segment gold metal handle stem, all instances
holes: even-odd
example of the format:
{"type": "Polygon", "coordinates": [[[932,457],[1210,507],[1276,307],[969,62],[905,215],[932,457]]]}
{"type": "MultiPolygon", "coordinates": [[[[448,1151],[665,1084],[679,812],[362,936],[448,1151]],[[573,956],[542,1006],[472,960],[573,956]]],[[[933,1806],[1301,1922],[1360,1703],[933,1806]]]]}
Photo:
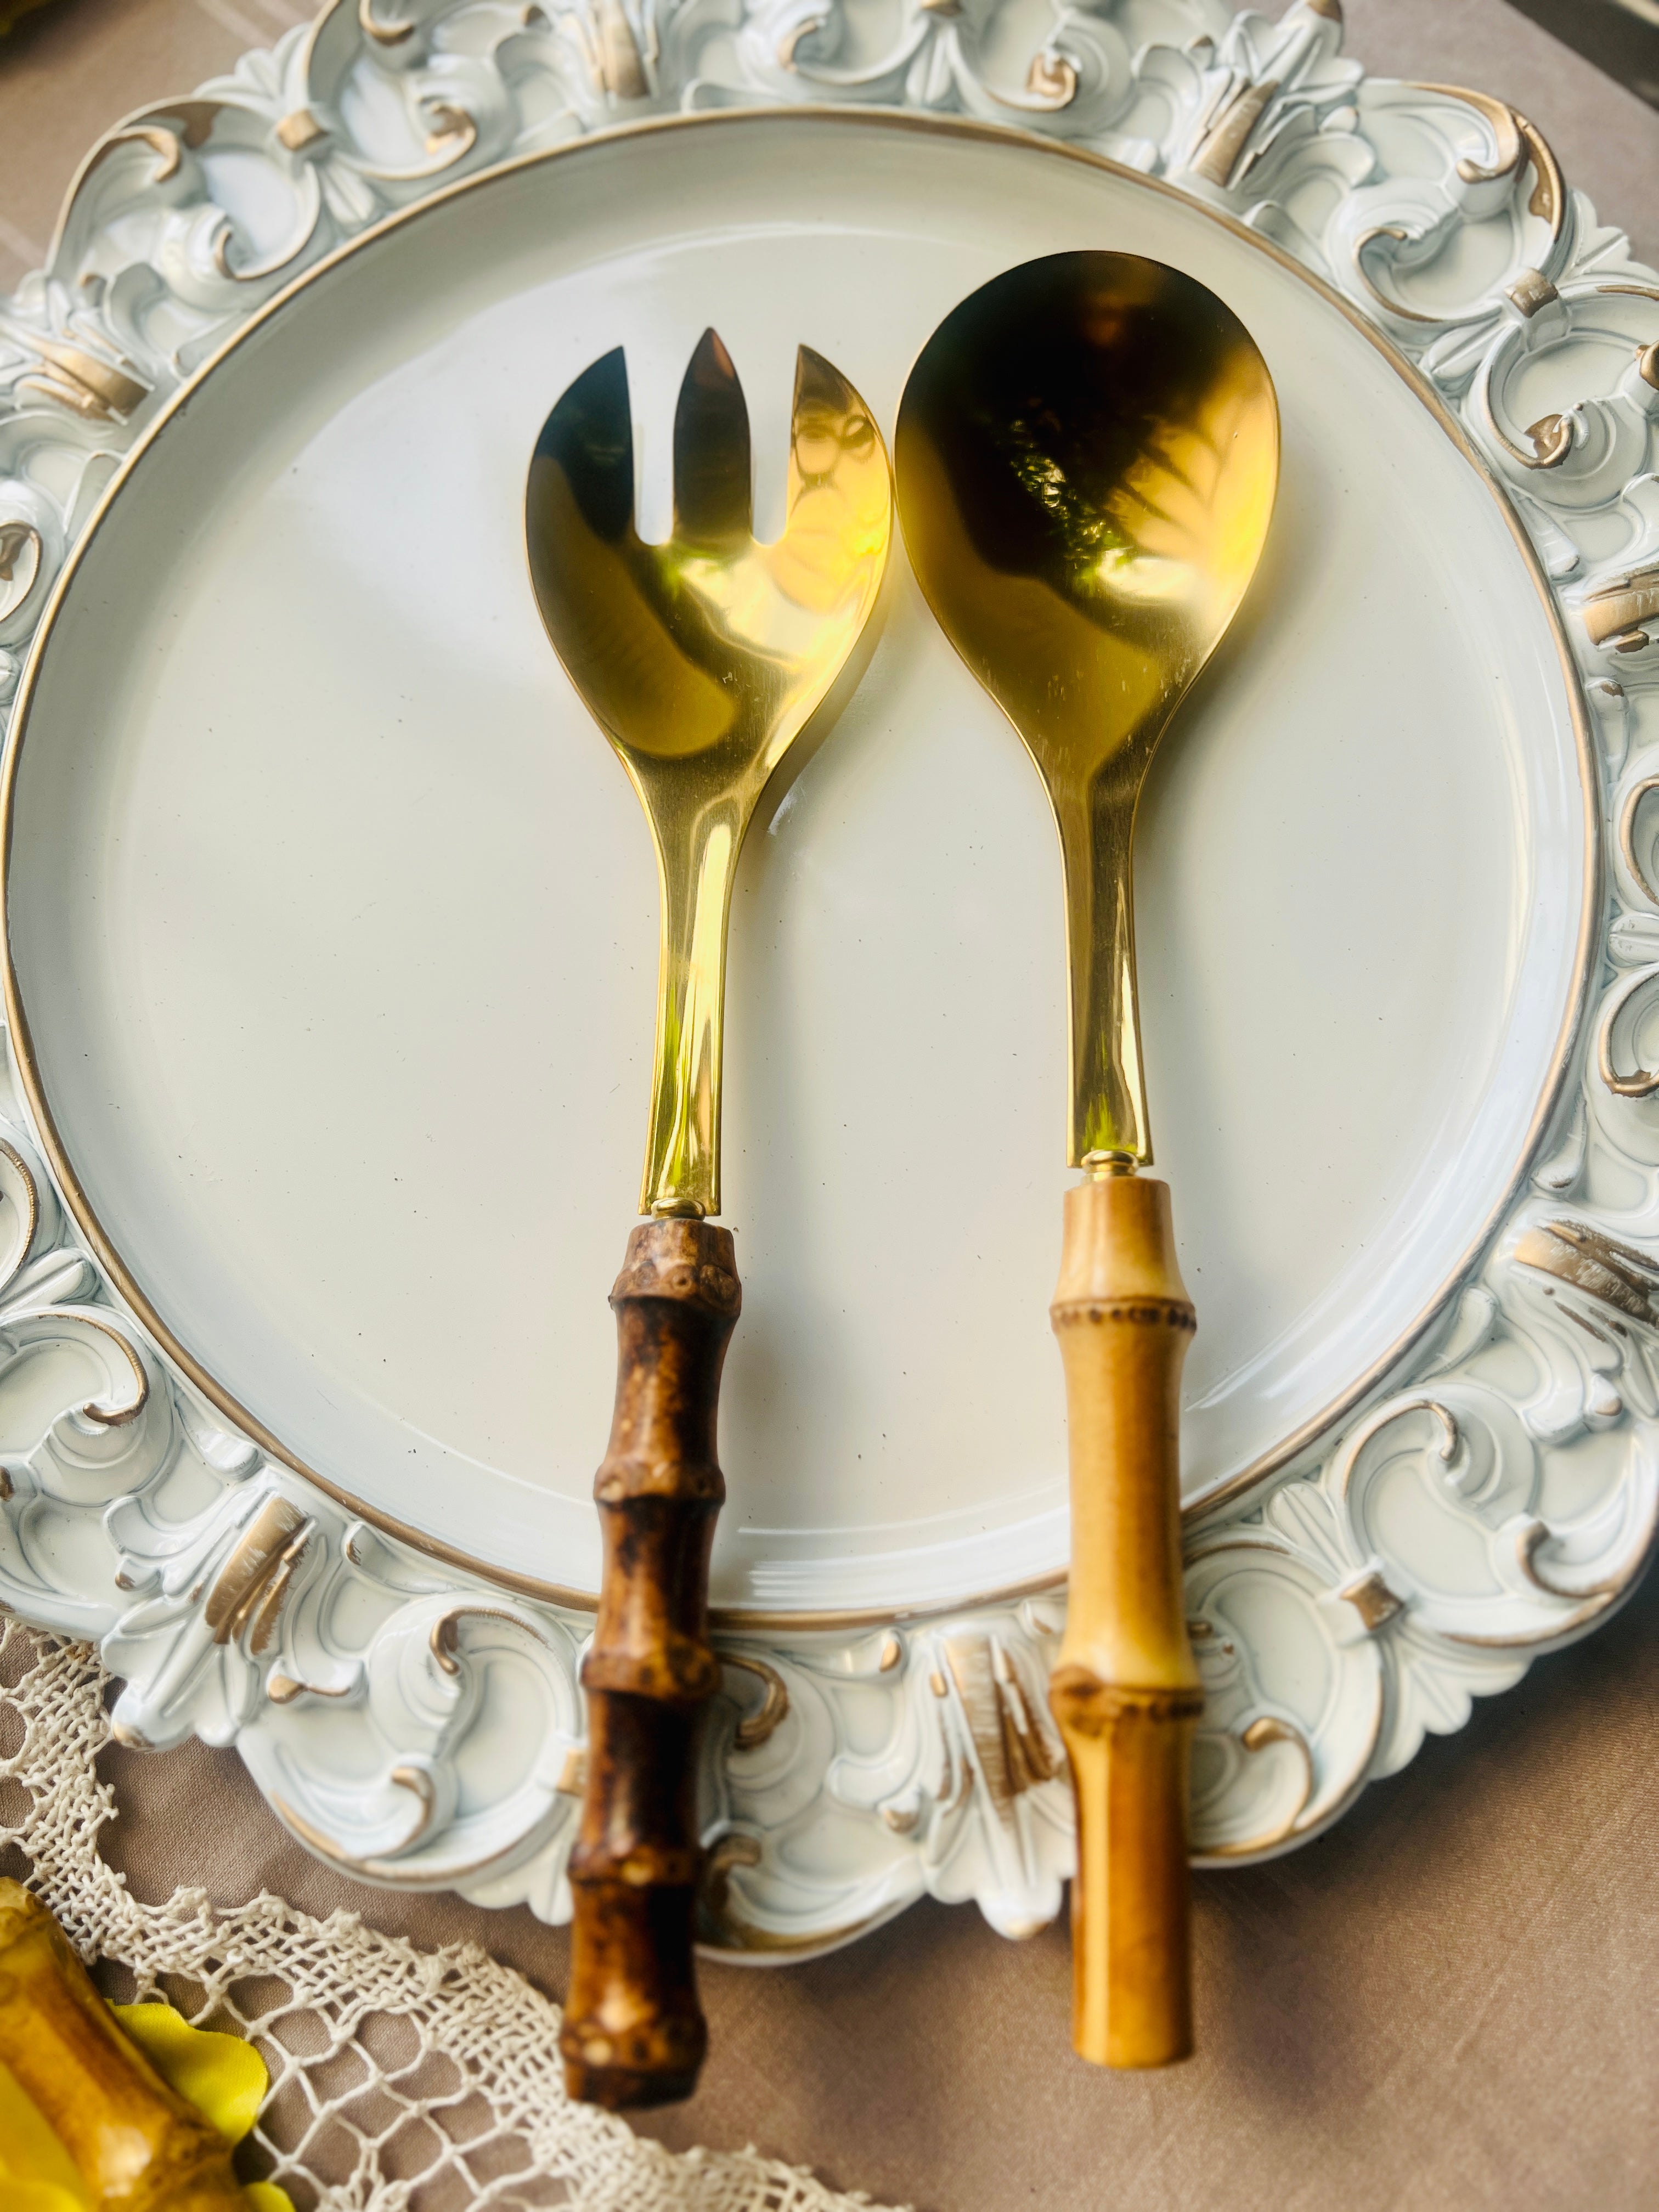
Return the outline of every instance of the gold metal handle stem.
{"type": "Polygon", "coordinates": [[[1134,760],[1115,755],[1081,790],[1056,783],[1051,793],[1062,852],[1067,929],[1071,1069],[1067,1140],[1069,1164],[1084,1167],[1094,1156],[1121,1155],[1148,1165],[1152,1157],[1136,995],[1132,843],[1139,782],[1152,749],[1148,744],[1134,760]]]}
{"type": "Polygon", "coordinates": [[[699,1218],[720,1212],[720,1148],[727,920],[740,848],[752,808],[746,796],[702,810],[688,825],[683,850],[659,854],[660,935],[652,1120],[640,1200],[641,1214],[699,1218]]]}
{"type": "Polygon", "coordinates": [[[1051,1311],[1066,1378],[1072,1504],[1072,1564],[1067,1626],[1049,1697],[1071,1758],[1078,1824],[1078,1877],[1073,1886],[1074,2047],[1092,2063],[1121,2068],[1158,2067],[1189,2055],[1192,2046],[1187,1832],[1189,1745],[1203,1697],[1186,1629],[1182,1590],[1178,1454],[1180,1376],[1195,1322],[1176,1261],[1168,1185],[1127,1173],[1099,1176],[1066,1193],[1061,1272],[1051,1311]]]}

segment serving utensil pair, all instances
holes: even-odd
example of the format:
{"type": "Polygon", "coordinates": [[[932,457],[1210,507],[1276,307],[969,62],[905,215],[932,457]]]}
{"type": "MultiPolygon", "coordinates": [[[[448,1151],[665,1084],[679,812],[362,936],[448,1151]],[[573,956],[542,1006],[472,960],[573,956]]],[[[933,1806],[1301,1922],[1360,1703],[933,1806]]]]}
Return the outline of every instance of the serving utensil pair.
{"type": "MultiPolygon", "coordinates": [[[[1177,1444],[1180,1372],[1194,1319],[1176,1267],[1167,1186],[1136,1172],[1152,1159],[1135,997],[1131,856],[1135,809],[1158,738],[1236,611],[1263,544],[1277,477],[1277,406],[1262,356],[1231,312],[1194,280],[1136,256],[1054,255],[994,279],[945,319],[911,372],[896,422],[897,503],[917,580],[948,637],[1022,737],[1047,788],[1060,837],[1067,921],[1072,1071],[1067,1158],[1086,1178],[1066,1194],[1060,1279],[1051,1310],[1066,1374],[1073,1510],[1069,1620],[1050,1698],[1072,1760],[1079,1830],[1073,1899],[1076,2047],[1098,2063],[1156,2066],[1189,2051],[1186,1826],[1188,1753],[1201,1698],[1182,1610],[1177,1444]]],[[[615,2106],[688,2095],[707,2043],[691,1962],[699,1856],[693,1795],[694,1723],[719,1677],[707,1625],[707,1562],[723,1489],[714,1437],[720,1372],[740,1300],[731,1236],[706,1218],[718,1211],[721,1027],[727,911],[741,842],[761,793],[831,690],[875,605],[891,536],[892,477],[872,413],[839,372],[803,347],[799,357],[785,533],[773,546],[752,538],[748,420],[732,362],[711,331],[692,356],[675,416],[673,535],[659,547],[637,538],[626,370],[620,350],[593,365],[560,399],[538,441],[526,503],[531,574],[550,636],[641,797],[657,848],[662,912],[653,1109],[640,1212],[615,1289],[620,1354],[612,1438],[595,1483],[605,1543],[600,1608],[584,1673],[591,1735],[582,1826],[569,1870],[576,1911],[562,2047],[573,2095],[615,2106]]]]}

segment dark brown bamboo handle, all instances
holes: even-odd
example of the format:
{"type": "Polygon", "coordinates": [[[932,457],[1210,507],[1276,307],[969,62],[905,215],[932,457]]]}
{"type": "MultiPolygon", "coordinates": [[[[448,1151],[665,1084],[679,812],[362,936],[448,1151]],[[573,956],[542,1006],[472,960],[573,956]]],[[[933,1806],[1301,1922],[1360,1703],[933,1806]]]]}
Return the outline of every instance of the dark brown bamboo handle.
{"type": "Polygon", "coordinates": [[[1049,1695],[1072,1760],[1078,1820],[1078,1873],[1073,1887],[1075,2048],[1086,2060],[1118,2068],[1162,2066],[1192,2051],[1188,1817],[1189,1747],[1203,1698],[1185,1626],[1179,1510],[1179,1385],[1194,1319],[1176,1263],[1167,1184],[1149,1177],[1117,1173],[1067,1192],[1060,1278],[1051,1311],[1066,1371],[1071,1472],[1072,1553],[1066,1630],[1049,1695]]]}
{"type": "Polygon", "coordinates": [[[742,1300],[731,1232],[701,1221],[669,1218],[641,1223],[630,1235],[623,1269],[610,1295],[619,1331],[617,1391],[610,1444],[594,1482],[605,1543],[601,1593],[594,1637],[582,1670],[590,1735],[580,1832],[568,1867],[574,1905],[570,1986],[560,2042],[571,2097],[615,2110],[677,2101],[694,2090],[708,2039],[696,1988],[692,1938],[702,1857],[696,1827],[695,1759],[698,1720],[720,1678],[708,1631],[708,1569],[715,1519],[726,1492],[715,1451],[720,1370],[742,1300]]]}

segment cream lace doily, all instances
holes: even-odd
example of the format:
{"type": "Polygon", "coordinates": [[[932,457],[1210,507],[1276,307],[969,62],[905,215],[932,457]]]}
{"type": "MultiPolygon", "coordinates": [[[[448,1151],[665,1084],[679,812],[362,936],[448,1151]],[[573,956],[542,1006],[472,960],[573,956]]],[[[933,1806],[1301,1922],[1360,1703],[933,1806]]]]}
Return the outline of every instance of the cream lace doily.
{"type": "Polygon", "coordinates": [[[253,2167],[289,2191],[300,2212],[452,2212],[562,2205],[579,2212],[850,2212],[870,2200],[831,2192],[806,2173],[749,2152],[673,2154],[634,2135],[622,2120],[566,2100],[557,2050],[560,2011],[521,1977],[470,1943],[426,1953],[340,1911],[320,1922],[267,1893],[237,1908],[218,1909],[202,1889],[180,1887],[162,1905],[139,1903],[99,1853],[99,1830],[115,1814],[114,1793],[95,1769],[109,1733],[103,1694],[109,1678],[93,1647],[63,1644],[0,1614],[0,1870],[27,1882],[52,1911],[83,1956],[125,1969],[123,1997],[166,1996],[198,2025],[233,2028],[256,2043],[270,2070],[270,2088],[253,2136],[253,2167]]]}

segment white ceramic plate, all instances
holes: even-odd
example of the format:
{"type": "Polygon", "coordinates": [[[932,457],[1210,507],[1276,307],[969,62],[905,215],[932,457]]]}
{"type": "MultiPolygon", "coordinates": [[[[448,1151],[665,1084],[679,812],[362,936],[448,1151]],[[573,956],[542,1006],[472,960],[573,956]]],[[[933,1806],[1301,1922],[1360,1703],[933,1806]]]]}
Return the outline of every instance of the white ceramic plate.
{"type": "MultiPolygon", "coordinates": [[[[1140,969],[1153,1126],[1200,1322],[1183,1417],[1184,1478],[1194,1498],[1284,1460],[1424,1328],[1512,1187],[1557,1085],[1583,981],[1588,802],[1584,758],[1549,599],[1486,475],[1367,329],[1284,258],[1192,202],[1058,149],[847,114],[720,117],[562,152],[428,206],[320,273],[225,356],[139,458],[80,551],[21,718],[9,913],[16,978],[64,1168],[157,1328],[297,1467],[483,1567],[581,1593],[598,1583],[592,1476],[608,1424],[614,1331],[605,1298],[632,1216],[650,1073],[657,895],[648,836],[629,787],[549,648],[529,590],[520,523],[528,455],[552,401],[598,354],[627,345],[647,535],[667,527],[667,426],[684,361],[709,322],[732,348],[755,418],[760,534],[778,529],[794,347],[826,353],[890,427],[909,362],[944,313],[994,273],[1042,252],[1089,246],[1151,254],[1213,287],[1258,337],[1279,391],[1285,467],[1270,547],[1243,616],[1158,764],[1138,843],[1140,969]]],[[[724,1395],[716,1603],[774,1612],[923,1608],[1060,1574],[1066,1557],[1062,1393],[1047,1320],[1064,1172],[1065,1024],[1057,850],[1042,793],[1016,740],[934,628],[896,550],[879,644],[854,702],[747,850],[732,921],[726,1195],[746,1291],[724,1395]]]]}
{"type": "MultiPolygon", "coordinates": [[[[664,432],[681,365],[710,319],[735,349],[756,418],[761,511],[776,515],[791,352],[804,338],[853,374],[884,420],[933,318],[996,267],[1067,243],[1124,244],[1195,270],[1243,314],[1270,356],[1285,415],[1285,489],[1260,587],[1161,757],[1141,837],[1141,966],[1156,1134],[1201,1321],[1187,1416],[1187,1605],[1207,1699],[1194,1750],[1194,1845],[1212,1861],[1287,1850],[1621,1599],[1652,1547],[1659,1493],[1659,283],[1567,185],[1534,126],[1487,95],[1371,80],[1342,56],[1337,0],[1294,0],[1276,24],[1216,0],[896,9],[879,0],[601,0],[546,11],[486,0],[331,0],[315,23],[193,95],[132,116],[88,156],[41,275],[0,305],[0,714],[11,722],[10,1006],[30,1091],[0,1085],[0,1599],[102,1649],[125,1742],[234,1741],[295,1832],[362,1878],[568,1915],[593,1561],[588,1484],[605,1437],[612,1350],[604,1302],[638,1186],[655,947],[647,839],[620,771],[575,708],[531,606],[518,537],[530,441],[568,376],[619,339],[630,349],[647,518],[665,514],[664,432]],[[758,100],[793,112],[657,130],[654,118],[758,100]],[[868,102],[975,119],[870,121],[868,102]]],[[[1059,1373],[1046,1328],[1063,1171],[1059,886],[1036,779],[924,619],[898,557],[866,684],[750,851],[733,940],[727,1186],[748,1295],[725,1399],[720,1699],[701,1765],[708,1933],[729,1951],[774,1960],[842,1942],[926,1893],[1024,1932],[1056,1911],[1073,1852],[1065,1763],[1043,1698],[1064,1618],[1059,1373]]]]}

